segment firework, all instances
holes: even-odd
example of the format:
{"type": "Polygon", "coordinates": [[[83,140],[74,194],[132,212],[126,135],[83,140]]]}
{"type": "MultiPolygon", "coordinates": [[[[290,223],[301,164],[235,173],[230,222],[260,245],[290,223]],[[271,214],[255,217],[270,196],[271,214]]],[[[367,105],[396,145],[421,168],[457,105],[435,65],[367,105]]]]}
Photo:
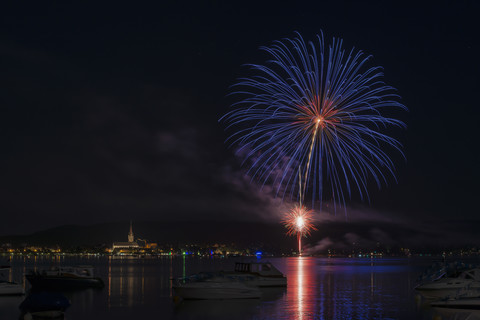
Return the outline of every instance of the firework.
{"type": "Polygon", "coordinates": [[[271,184],[274,188],[276,196],[293,198],[297,196],[301,207],[306,195],[311,196],[312,208],[318,199],[321,206],[324,190],[328,190],[328,199],[344,205],[347,198],[351,197],[353,191],[357,191],[362,199],[368,198],[367,180],[372,177],[379,188],[386,183],[389,175],[395,179],[393,162],[383,147],[395,148],[403,156],[400,143],[382,131],[389,126],[404,127],[404,123],[385,114],[393,109],[407,109],[398,100],[395,89],[382,82],[383,75],[381,67],[365,67],[369,58],[360,51],[344,51],[341,40],[334,38],[331,45],[325,46],[323,34],[318,35],[316,43],[306,43],[298,33],[296,38],[275,42],[270,46],[261,48],[272,57],[265,65],[250,65],[254,75],[239,80],[234,94],[242,97],[222,119],[229,129],[235,130],[228,140],[233,145],[238,145],[238,153],[244,155],[244,163],[249,163],[248,173],[263,184],[271,184]]]}
{"type": "Polygon", "coordinates": [[[287,235],[297,235],[298,243],[298,250],[300,255],[302,248],[301,243],[301,238],[310,235],[311,231],[317,230],[313,224],[313,211],[309,210],[305,207],[300,205],[295,205],[293,209],[288,212],[283,222],[287,230],[287,235]]]}

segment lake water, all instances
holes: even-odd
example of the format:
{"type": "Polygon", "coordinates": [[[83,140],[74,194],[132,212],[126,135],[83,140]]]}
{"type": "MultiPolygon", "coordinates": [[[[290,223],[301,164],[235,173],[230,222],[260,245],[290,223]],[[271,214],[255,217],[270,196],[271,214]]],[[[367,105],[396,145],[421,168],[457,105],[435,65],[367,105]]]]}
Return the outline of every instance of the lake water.
{"type": "MultiPolygon", "coordinates": [[[[67,320],[128,319],[290,319],[363,319],[480,319],[480,314],[462,311],[453,311],[431,308],[428,301],[417,295],[414,289],[416,278],[432,263],[433,259],[403,258],[357,259],[302,257],[268,258],[274,265],[288,277],[288,288],[262,289],[262,299],[210,301],[174,301],[170,278],[176,278],[203,271],[230,270],[240,258],[227,258],[161,257],[138,259],[130,257],[89,257],[67,256],[55,257],[12,257],[12,270],[6,274],[11,280],[22,281],[23,275],[28,269],[58,265],[72,265],[87,264],[95,266],[105,283],[105,288],[70,292],[64,292],[72,303],[65,315],[67,320]]],[[[0,320],[18,319],[20,315],[18,307],[25,297],[5,297],[0,297],[0,320]]],[[[7,258],[0,257],[2,264],[7,258]]],[[[25,283],[27,291],[30,284],[25,283]]]]}

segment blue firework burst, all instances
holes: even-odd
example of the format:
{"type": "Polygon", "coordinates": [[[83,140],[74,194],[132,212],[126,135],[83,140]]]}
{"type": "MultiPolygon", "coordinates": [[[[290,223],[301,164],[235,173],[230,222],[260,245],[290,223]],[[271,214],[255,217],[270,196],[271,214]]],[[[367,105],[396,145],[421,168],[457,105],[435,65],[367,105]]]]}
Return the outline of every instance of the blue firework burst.
{"type": "Polygon", "coordinates": [[[311,198],[313,207],[317,199],[321,202],[328,189],[328,198],[335,203],[345,204],[346,199],[351,197],[353,191],[357,191],[362,199],[368,198],[367,181],[372,178],[379,188],[388,181],[387,176],[395,178],[393,161],[386,152],[393,147],[403,156],[400,143],[385,133],[388,126],[405,127],[403,122],[387,115],[393,109],[407,109],[400,103],[395,89],[383,83],[383,72],[381,67],[367,67],[369,56],[353,49],[347,52],[342,47],[342,40],[334,38],[332,44],[326,47],[322,33],[317,36],[316,42],[305,42],[298,32],[296,38],[276,41],[270,46],[260,48],[272,57],[265,65],[249,65],[253,75],[239,80],[233,93],[241,98],[233,105],[233,109],[220,119],[233,133],[227,140],[238,147],[238,153],[242,155],[252,178],[273,186],[277,196],[298,196],[301,203],[306,194],[311,198]]]}

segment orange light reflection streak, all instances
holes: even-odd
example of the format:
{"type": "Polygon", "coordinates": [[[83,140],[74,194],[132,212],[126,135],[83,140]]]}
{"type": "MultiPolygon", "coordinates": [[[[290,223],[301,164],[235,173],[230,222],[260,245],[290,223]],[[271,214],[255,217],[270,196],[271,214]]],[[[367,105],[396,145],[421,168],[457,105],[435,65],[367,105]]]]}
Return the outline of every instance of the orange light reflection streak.
{"type": "Polygon", "coordinates": [[[303,261],[304,258],[299,256],[298,258],[297,267],[297,310],[298,318],[296,319],[303,320],[303,316],[304,308],[303,303],[304,305],[303,296],[303,288],[304,284],[303,282],[304,278],[303,261]]]}
{"type": "Polygon", "coordinates": [[[291,278],[293,279],[291,288],[293,289],[290,298],[293,302],[295,316],[292,318],[299,320],[303,320],[312,319],[314,316],[316,292],[315,280],[315,276],[312,272],[314,269],[314,260],[310,257],[303,257],[299,256],[294,263],[296,271],[296,276],[291,278]]]}

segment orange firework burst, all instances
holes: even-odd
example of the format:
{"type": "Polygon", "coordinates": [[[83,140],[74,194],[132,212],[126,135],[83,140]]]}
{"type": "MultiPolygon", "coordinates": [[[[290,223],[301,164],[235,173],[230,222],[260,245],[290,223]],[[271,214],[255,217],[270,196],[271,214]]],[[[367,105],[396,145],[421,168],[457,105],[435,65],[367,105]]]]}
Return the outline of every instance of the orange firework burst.
{"type": "Polygon", "coordinates": [[[309,210],[305,207],[300,205],[295,205],[295,207],[287,213],[285,219],[282,221],[287,229],[287,235],[292,235],[296,234],[298,239],[299,250],[299,254],[301,254],[301,238],[304,236],[310,235],[311,231],[317,230],[313,224],[313,211],[309,210]]]}

